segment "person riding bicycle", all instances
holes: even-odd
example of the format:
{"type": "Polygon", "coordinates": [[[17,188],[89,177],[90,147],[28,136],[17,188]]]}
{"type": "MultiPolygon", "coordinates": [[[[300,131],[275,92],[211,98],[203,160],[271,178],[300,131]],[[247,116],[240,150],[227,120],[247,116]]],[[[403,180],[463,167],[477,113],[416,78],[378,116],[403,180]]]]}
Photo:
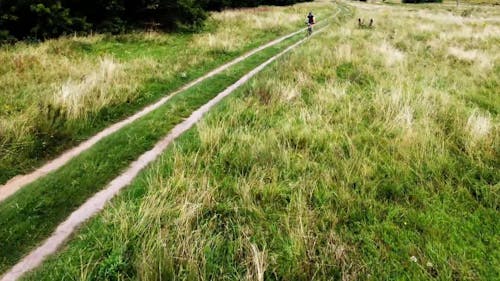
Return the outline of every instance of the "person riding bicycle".
{"type": "Polygon", "coordinates": [[[307,15],[307,20],[306,22],[308,26],[308,34],[311,35],[313,30],[312,30],[315,23],[316,23],[315,16],[311,13],[313,12],[309,12],[308,17],[307,15]]]}
{"type": "Polygon", "coordinates": [[[310,25],[314,25],[315,23],[315,16],[311,13],[313,12],[309,12],[308,17],[307,15],[308,20],[308,24],[310,25]]]}

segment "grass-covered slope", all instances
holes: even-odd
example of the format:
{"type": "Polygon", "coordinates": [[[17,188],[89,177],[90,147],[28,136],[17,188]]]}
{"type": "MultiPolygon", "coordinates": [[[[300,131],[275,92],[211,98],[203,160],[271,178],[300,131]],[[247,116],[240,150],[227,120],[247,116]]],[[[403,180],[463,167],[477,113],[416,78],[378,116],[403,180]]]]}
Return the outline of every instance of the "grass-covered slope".
{"type": "Polygon", "coordinates": [[[130,115],[141,108],[227,61],[280,35],[287,34],[303,26],[303,20],[311,9],[321,18],[327,15],[331,2],[301,4],[288,7],[270,7],[213,13],[205,31],[197,34],[165,34],[149,32],[116,36],[97,35],[88,37],[71,37],[34,44],[19,43],[14,46],[6,45],[0,47],[0,139],[0,184],[17,175],[25,173],[37,167],[44,161],[94,134],[110,124],[130,115]]]}
{"type": "Polygon", "coordinates": [[[478,11],[473,19],[465,19],[436,8],[432,10],[400,7],[384,7],[371,11],[359,9],[355,17],[341,26],[333,27],[260,75],[235,95],[229,98],[198,126],[185,135],[123,194],[79,232],[64,250],[27,279],[32,280],[247,280],[497,280],[500,273],[499,159],[500,135],[497,111],[500,106],[493,85],[498,85],[500,78],[497,37],[491,30],[500,27],[478,11]],[[356,17],[374,18],[376,27],[372,29],[358,29],[356,17]]]}

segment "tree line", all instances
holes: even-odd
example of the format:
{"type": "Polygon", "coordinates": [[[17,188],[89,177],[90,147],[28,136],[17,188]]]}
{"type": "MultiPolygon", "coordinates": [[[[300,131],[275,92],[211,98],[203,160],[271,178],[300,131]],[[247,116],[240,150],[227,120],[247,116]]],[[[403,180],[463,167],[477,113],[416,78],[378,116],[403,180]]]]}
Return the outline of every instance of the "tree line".
{"type": "Polygon", "coordinates": [[[50,0],[0,0],[0,41],[13,41],[23,39],[34,39],[38,40],[57,37],[66,34],[79,33],[84,34],[91,31],[118,34],[132,29],[152,27],[166,31],[181,30],[195,30],[201,28],[207,16],[207,11],[214,10],[221,10],[226,8],[249,7],[261,5],[286,5],[313,0],[197,0],[50,0]]]}

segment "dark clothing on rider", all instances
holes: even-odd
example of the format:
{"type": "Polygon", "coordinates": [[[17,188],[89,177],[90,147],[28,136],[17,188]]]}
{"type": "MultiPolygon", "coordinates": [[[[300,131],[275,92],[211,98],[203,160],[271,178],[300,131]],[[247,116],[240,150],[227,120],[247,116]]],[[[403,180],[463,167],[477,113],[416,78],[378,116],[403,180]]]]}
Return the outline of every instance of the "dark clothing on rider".
{"type": "Polygon", "coordinates": [[[314,16],[315,15],[309,14],[308,16],[308,20],[309,24],[314,24],[315,23],[314,16]]]}

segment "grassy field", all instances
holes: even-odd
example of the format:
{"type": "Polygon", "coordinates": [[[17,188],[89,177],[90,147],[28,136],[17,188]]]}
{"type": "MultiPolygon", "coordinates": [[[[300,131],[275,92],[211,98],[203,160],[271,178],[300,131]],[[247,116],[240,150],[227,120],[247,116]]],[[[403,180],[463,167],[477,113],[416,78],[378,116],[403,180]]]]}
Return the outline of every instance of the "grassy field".
{"type": "Polygon", "coordinates": [[[13,46],[0,47],[0,155],[0,184],[19,174],[26,173],[57,154],[94,134],[110,124],[119,120],[173,90],[229,60],[276,37],[303,27],[303,19],[309,10],[317,11],[319,17],[325,16],[329,4],[322,2],[303,4],[285,8],[271,7],[213,13],[204,31],[198,34],[163,34],[148,32],[115,36],[98,35],[87,37],[70,37],[37,44],[20,43],[13,46]]]}
{"type": "Polygon", "coordinates": [[[349,20],[330,29],[252,80],[245,88],[226,100],[198,126],[187,133],[158,161],[140,176],[129,189],[75,235],[66,248],[29,276],[27,280],[378,280],[496,280],[500,278],[500,222],[499,205],[500,131],[498,113],[500,106],[498,91],[500,81],[499,48],[500,8],[475,6],[471,12],[463,13],[468,7],[453,10],[441,5],[380,5],[376,7],[355,3],[355,15],[344,12],[349,20]],[[375,28],[359,28],[357,17],[375,20],[375,28]]]}
{"type": "Polygon", "coordinates": [[[51,233],[57,225],[94,193],[102,189],[134,160],[147,150],[151,148],[176,125],[198,108],[255,67],[299,39],[303,38],[304,34],[299,34],[273,47],[267,49],[253,56],[218,75],[196,86],[173,98],[165,105],[150,114],[100,142],[92,148],[71,161],[61,169],[25,187],[20,191],[0,204],[0,249],[0,272],[4,271],[51,233]]]}
{"type": "MultiPolygon", "coordinates": [[[[155,111],[95,145],[92,149],[75,158],[59,170],[27,186],[0,205],[0,273],[4,271],[51,233],[57,225],[90,196],[101,189],[140,155],[150,148],[173,127],[191,114],[195,110],[256,66],[292,43],[302,38],[306,34],[300,34],[272,47],[267,49],[230,68],[226,71],[174,97],[166,104],[155,111]]],[[[234,17],[249,12],[249,10],[231,11],[213,15],[219,17],[234,17]]],[[[258,14],[272,11],[279,16],[277,8],[262,8],[250,11],[258,14]]],[[[321,4],[323,14],[331,14],[335,11],[333,5],[321,4]]],[[[159,94],[162,88],[156,82],[149,86],[159,94]]],[[[258,22],[254,22],[259,29],[258,22]]],[[[287,10],[292,8],[279,8],[287,10]]],[[[253,18],[247,15],[248,19],[253,18]]],[[[230,44],[224,41],[223,44],[230,44]]]]}

